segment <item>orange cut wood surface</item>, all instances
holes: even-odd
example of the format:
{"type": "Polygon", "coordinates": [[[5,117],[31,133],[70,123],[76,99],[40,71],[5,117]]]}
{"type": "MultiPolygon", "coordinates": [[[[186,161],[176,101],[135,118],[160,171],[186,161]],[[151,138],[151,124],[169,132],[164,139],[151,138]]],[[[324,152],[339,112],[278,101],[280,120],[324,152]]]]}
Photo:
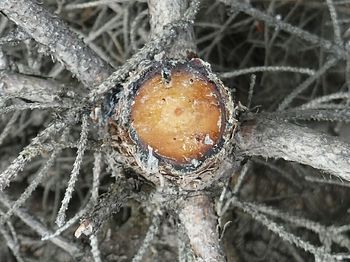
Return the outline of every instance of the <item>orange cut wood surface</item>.
{"type": "Polygon", "coordinates": [[[221,107],[219,95],[214,84],[203,79],[195,74],[184,71],[172,72],[170,83],[163,83],[161,76],[157,75],[146,81],[138,90],[131,110],[132,124],[136,132],[139,139],[144,144],[151,147],[158,155],[171,159],[180,163],[190,162],[194,159],[200,160],[219,140],[221,135],[223,114],[221,107]]]}

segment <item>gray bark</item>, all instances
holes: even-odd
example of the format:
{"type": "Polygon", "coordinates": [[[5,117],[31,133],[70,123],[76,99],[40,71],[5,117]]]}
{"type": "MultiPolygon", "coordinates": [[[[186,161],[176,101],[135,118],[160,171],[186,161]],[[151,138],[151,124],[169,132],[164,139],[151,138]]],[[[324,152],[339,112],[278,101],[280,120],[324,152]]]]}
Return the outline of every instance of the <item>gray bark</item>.
{"type": "Polygon", "coordinates": [[[205,261],[209,262],[226,261],[219,241],[219,235],[217,231],[217,217],[215,213],[212,200],[206,194],[199,194],[199,195],[185,199],[179,213],[179,217],[189,238],[190,245],[197,262],[205,261]]]}
{"type": "Polygon", "coordinates": [[[75,91],[70,91],[72,87],[63,84],[51,79],[46,79],[38,77],[25,75],[12,72],[8,71],[0,71],[0,96],[7,97],[14,97],[29,100],[33,102],[50,103],[60,101],[62,102],[67,101],[72,101],[73,98],[77,96],[76,91],[81,91],[82,95],[82,91],[75,87],[75,91]]]}
{"type": "Polygon", "coordinates": [[[9,18],[19,26],[23,28],[25,32],[35,39],[39,43],[49,48],[52,55],[59,61],[63,62],[68,70],[72,72],[83,84],[89,87],[99,84],[111,74],[112,70],[111,66],[104,61],[93,51],[85,45],[83,41],[74,33],[70,30],[66,24],[62,22],[60,18],[52,14],[39,4],[32,0],[0,0],[0,10],[9,18]]]}
{"type": "MultiPolygon", "coordinates": [[[[151,33],[151,37],[161,36],[165,27],[184,18],[184,14],[186,10],[189,6],[189,2],[186,0],[148,0],[148,4],[150,19],[151,33]]],[[[179,34],[176,40],[173,45],[170,49],[166,54],[167,57],[174,58],[186,58],[191,52],[196,53],[196,48],[194,40],[194,36],[193,27],[191,27],[186,30],[182,30],[179,34]]]]}
{"type": "MultiPolygon", "coordinates": [[[[180,221],[183,225],[186,233],[189,239],[191,248],[195,257],[195,261],[225,261],[222,248],[219,241],[219,236],[217,230],[217,218],[212,201],[204,192],[198,192],[198,195],[188,198],[181,202],[179,210],[175,210],[179,215],[180,221]]],[[[184,14],[189,5],[189,0],[148,0],[148,4],[150,17],[151,33],[152,37],[162,35],[164,27],[177,21],[183,19],[184,14]]],[[[176,59],[185,59],[196,51],[193,28],[191,27],[179,34],[172,47],[166,52],[165,57],[176,59]]]]}
{"type": "Polygon", "coordinates": [[[282,158],[289,161],[292,161],[308,165],[346,180],[350,180],[350,144],[343,141],[337,138],[322,134],[311,129],[285,122],[273,120],[266,118],[258,117],[255,119],[242,123],[241,129],[236,135],[237,146],[241,153],[250,156],[260,156],[272,158],[282,158]]]}

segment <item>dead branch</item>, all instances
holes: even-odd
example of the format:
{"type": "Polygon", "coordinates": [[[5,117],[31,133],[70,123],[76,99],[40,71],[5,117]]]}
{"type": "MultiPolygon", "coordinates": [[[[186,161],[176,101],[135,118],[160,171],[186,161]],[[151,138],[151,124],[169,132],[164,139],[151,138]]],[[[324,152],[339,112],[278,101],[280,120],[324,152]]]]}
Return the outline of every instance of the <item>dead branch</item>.
{"type": "Polygon", "coordinates": [[[333,137],[317,132],[305,127],[299,126],[293,124],[261,117],[258,117],[252,120],[249,120],[243,123],[240,130],[236,135],[237,145],[242,153],[249,156],[260,156],[272,158],[282,158],[286,160],[302,163],[332,174],[346,180],[350,180],[350,144],[333,137]]]}
{"type": "Polygon", "coordinates": [[[83,41],[64,24],[62,20],[52,14],[43,7],[34,1],[30,0],[4,0],[0,2],[0,10],[10,19],[23,29],[39,43],[49,48],[52,55],[58,60],[64,63],[67,69],[73,73],[83,84],[89,87],[99,84],[110,75],[113,69],[93,51],[85,45],[83,41]]]}
{"type": "MultiPolygon", "coordinates": [[[[182,15],[180,20],[173,21],[165,27],[163,33],[159,36],[155,36],[141,49],[130,58],[111,75],[96,88],[89,95],[91,101],[97,101],[112,88],[115,88],[118,83],[124,80],[128,77],[130,72],[135,70],[139,66],[140,62],[151,59],[155,59],[155,56],[160,54],[167,50],[166,55],[172,58],[180,57],[182,58],[187,56],[187,52],[181,53],[176,53],[177,48],[172,54],[168,49],[170,45],[176,46],[175,42],[181,39],[177,37],[185,30],[191,30],[193,19],[198,10],[198,0],[194,0],[184,14],[182,15]]],[[[189,39],[187,40],[190,42],[194,42],[189,39]]],[[[160,11],[162,10],[158,9],[156,10],[160,11]]]]}
{"type": "MultiPolygon", "coordinates": [[[[177,1],[169,0],[160,1],[156,0],[148,0],[148,5],[150,18],[151,32],[151,37],[161,36],[164,30],[165,26],[170,25],[175,22],[179,20],[183,19],[184,14],[189,5],[188,1],[178,0],[177,1]]],[[[191,27],[180,32],[176,40],[166,55],[172,57],[187,57],[188,53],[196,51],[193,28],[191,27]]]]}
{"type": "Polygon", "coordinates": [[[255,8],[250,5],[245,3],[241,3],[240,1],[228,0],[219,0],[223,3],[232,7],[233,10],[245,13],[255,18],[265,22],[269,26],[275,27],[279,29],[290,33],[293,35],[297,36],[306,41],[314,45],[318,45],[325,50],[330,52],[340,59],[344,59],[347,58],[347,54],[345,48],[336,44],[335,44],[328,40],[323,38],[304,30],[287,23],[280,21],[275,17],[269,15],[255,8]]]}
{"type": "MultiPolygon", "coordinates": [[[[23,209],[16,209],[14,212],[21,220],[41,236],[43,236],[51,233],[51,231],[46,228],[41,222],[33,217],[29,214],[23,209]]],[[[61,237],[55,237],[49,240],[51,241],[51,242],[64,250],[72,256],[77,258],[82,256],[83,253],[81,249],[75,244],[71,242],[69,242],[61,237]]],[[[0,194],[0,202],[8,208],[11,208],[12,204],[12,203],[5,194],[0,194]]]]}
{"type": "Polygon", "coordinates": [[[13,98],[19,98],[29,100],[33,102],[49,103],[61,101],[71,101],[73,97],[76,97],[81,90],[77,88],[73,91],[68,92],[70,87],[57,81],[50,79],[46,79],[39,77],[25,75],[8,71],[0,71],[0,95],[4,97],[13,98]]]}
{"type": "Polygon", "coordinates": [[[74,124],[76,121],[75,117],[76,111],[72,110],[72,111],[65,114],[66,119],[63,121],[57,120],[52,123],[35,137],[28,146],[26,146],[12,162],[0,175],[0,191],[7,187],[10,183],[26,165],[27,163],[31,161],[42,152],[44,142],[48,140],[58,134],[68,126],[74,124]]]}
{"type": "Polygon", "coordinates": [[[189,238],[190,244],[197,261],[225,261],[224,255],[219,242],[219,235],[217,231],[217,217],[214,210],[212,201],[206,194],[201,194],[196,196],[185,199],[182,206],[179,216],[182,223],[189,238]]]}
{"type": "MultiPolygon", "coordinates": [[[[184,200],[181,204],[180,210],[177,210],[181,222],[189,239],[190,245],[195,256],[196,261],[225,261],[222,249],[219,240],[219,236],[217,230],[217,218],[214,210],[212,200],[206,195],[200,192],[195,196],[184,200]]],[[[185,12],[189,5],[188,0],[179,0],[175,1],[171,0],[160,1],[156,0],[148,0],[149,12],[150,16],[151,32],[151,36],[162,35],[165,26],[173,23],[183,18],[185,12]]],[[[189,27],[178,35],[170,49],[166,52],[165,56],[169,58],[182,59],[188,57],[190,52],[195,52],[196,50],[194,38],[193,27],[189,27]]]]}

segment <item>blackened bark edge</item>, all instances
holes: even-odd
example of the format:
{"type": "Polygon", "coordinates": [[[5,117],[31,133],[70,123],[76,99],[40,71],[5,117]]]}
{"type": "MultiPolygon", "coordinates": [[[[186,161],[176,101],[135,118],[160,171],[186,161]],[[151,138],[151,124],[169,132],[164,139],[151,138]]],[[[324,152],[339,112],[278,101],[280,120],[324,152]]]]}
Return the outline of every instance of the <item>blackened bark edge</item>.
{"type": "MultiPolygon", "coordinates": [[[[225,261],[223,251],[219,241],[219,236],[217,230],[217,217],[214,208],[212,199],[203,192],[198,192],[198,195],[180,200],[179,209],[174,211],[178,213],[180,221],[184,227],[185,231],[189,238],[190,245],[195,256],[195,261],[225,261]]],[[[150,17],[151,32],[151,36],[161,35],[165,26],[182,19],[185,12],[189,5],[189,0],[148,0],[148,4],[150,17]]],[[[188,30],[181,32],[171,48],[166,52],[165,57],[175,59],[186,59],[191,53],[196,51],[193,29],[191,26],[188,30]]]]}
{"type": "Polygon", "coordinates": [[[85,86],[92,87],[99,84],[111,74],[112,70],[111,66],[104,61],[79,38],[75,33],[70,30],[66,24],[62,22],[60,18],[52,14],[39,4],[32,0],[0,0],[0,9],[5,15],[19,26],[39,43],[49,48],[51,54],[59,61],[63,62],[68,70],[72,72],[85,86]]]}

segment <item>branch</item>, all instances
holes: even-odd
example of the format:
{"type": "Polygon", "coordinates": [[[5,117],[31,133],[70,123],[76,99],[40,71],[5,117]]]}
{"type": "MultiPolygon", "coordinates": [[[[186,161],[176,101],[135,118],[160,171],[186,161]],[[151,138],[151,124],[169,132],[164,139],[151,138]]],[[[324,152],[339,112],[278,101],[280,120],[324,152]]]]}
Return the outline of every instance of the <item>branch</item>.
{"type": "Polygon", "coordinates": [[[197,261],[199,262],[204,261],[225,261],[224,254],[219,242],[219,235],[217,231],[217,219],[211,199],[207,195],[201,194],[184,200],[179,216],[181,223],[182,223],[189,238],[190,244],[197,261]]]}
{"type": "Polygon", "coordinates": [[[82,94],[82,91],[75,87],[74,92],[68,92],[69,87],[57,81],[50,79],[46,79],[38,77],[20,74],[7,71],[0,71],[0,97],[19,98],[29,100],[33,102],[45,103],[49,103],[61,101],[72,102],[72,98],[76,97],[82,94]],[[78,90],[79,94],[75,94],[78,90]]]}
{"type": "MultiPolygon", "coordinates": [[[[128,77],[130,72],[135,70],[139,66],[142,61],[152,59],[157,55],[161,53],[172,44],[178,40],[180,35],[184,29],[191,30],[192,25],[192,21],[195,15],[198,10],[198,0],[193,0],[190,6],[183,15],[181,20],[174,22],[166,27],[161,35],[153,38],[141,49],[130,58],[120,67],[101,84],[89,94],[90,101],[98,101],[106,93],[110,90],[116,87],[120,82],[124,80],[128,77]]],[[[179,57],[184,57],[179,53],[175,53],[178,55],[172,58],[179,57]]],[[[167,53],[169,57],[171,55],[169,51],[167,53]]]]}
{"type": "Polygon", "coordinates": [[[258,9],[254,8],[249,4],[241,3],[241,1],[229,0],[220,0],[223,4],[231,6],[233,10],[245,13],[260,21],[262,21],[267,25],[286,32],[289,32],[291,35],[296,36],[313,45],[318,45],[323,49],[327,51],[335,54],[340,59],[347,59],[347,53],[344,47],[334,44],[330,41],[317,35],[316,35],[285,22],[280,20],[276,17],[270,15],[261,11],[258,9]]]}
{"type": "MultiPolygon", "coordinates": [[[[192,251],[195,257],[195,261],[225,261],[224,254],[219,241],[219,235],[217,231],[217,217],[214,210],[212,200],[205,194],[199,192],[199,195],[185,199],[181,204],[181,208],[177,211],[181,222],[188,237],[192,251]]],[[[151,34],[152,37],[163,34],[165,26],[173,24],[177,20],[183,19],[185,12],[189,5],[189,0],[148,0],[148,4],[150,16],[151,34]]],[[[166,53],[166,57],[177,59],[186,59],[191,53],[195,53],[196,50],[194,38],[193,27],[191,26],[186,30],[182,30],[179,34],[172,47],[166,53]]],[[[191,4],[194,9],[198,9],[198,2],[194,0],[191,4]]]]}
{"type": "MultiPolygon", "coordinates": [[[[40,221],[33,217],[27,212],[23,209],[16,209],[14,212],[16,216],[17,216],[26,224],[33,230],[39,234],[41,236],[43,236],[51,233],[51,231],[44,226],[40,221]]],[[[56,237],[49,240],[51,242],[58,247],[62,248],[64,250],[72,256],[72,257],[79,258],[84,254],[80,247],[77,245],[73,243],[68,241],[61,237],[56,237]]],[[[10,201],[6,195],[1,193],[0,196],[0,202],[5,206],[10,209],[12,205],[12,201],[10,201]]]]}
{"type": "Polygon", "coordinates": [[[274,158],[282,158],[289,161],[297,162],[308,165],[344,179],[350,181],[350,144],[344,142],[334,137],[319,133],[308,128],[299,126],[289,123],[269,119],[260,116],[255,119],[246,121],[242,123],[241,129],[236,135],[237,146],[242,153],[249,156],[260,156],[274,158]]]}
{"type": "MultiPolygon", "coordinates": [[[[148,0],[148,4],[150,19],[151,33],[151,37],[161,36],[163,32],[165,27],[170,25],[184,18],[184,14],[189,6],[189,0],[148,0]]],[[[166,56],[173,58],[186,58],[190,52],[195,53],[196,49],[195,45],[193,27],[189,27],[179,33],[176,40],[168,52],[167,50],[166,56]]]]}
{"type": "Polygon", "coordinates": [[[33,0],[0,0],[0,9],[5,15],[19,26],[23,28],[25,32],[31,36],[39,43],[48,47],[52,54],[58,60],[64,63],[67,69],[73,73],[83,84],[89,87],[99,84],[110,75],[113,69],[93,51],[85,45],[83,41],[74,33],[70,30],[66,24],[61,21],[61,19],[53,15],[33,0]]]}
{"type": "Polygon", "coordinates": [[[58,118],[55,120],[47,127],[43,130],[34,138],[32,140],[29,145],[26,146],[11,163],[0,175],[0,191],[7,187],[12,180],[17,176],[19,172],[23,170],[25,166],[37,156],[42,153],[43,145],[46,144],[46,146],[49,144],[51,139],[47,141],[49,138],[53,138],[68,126],[75,124],[77,120],[76,117],[77,111],[81,109],[74,110],[74,109],[65,113],[62,118],[58,118]]]}

